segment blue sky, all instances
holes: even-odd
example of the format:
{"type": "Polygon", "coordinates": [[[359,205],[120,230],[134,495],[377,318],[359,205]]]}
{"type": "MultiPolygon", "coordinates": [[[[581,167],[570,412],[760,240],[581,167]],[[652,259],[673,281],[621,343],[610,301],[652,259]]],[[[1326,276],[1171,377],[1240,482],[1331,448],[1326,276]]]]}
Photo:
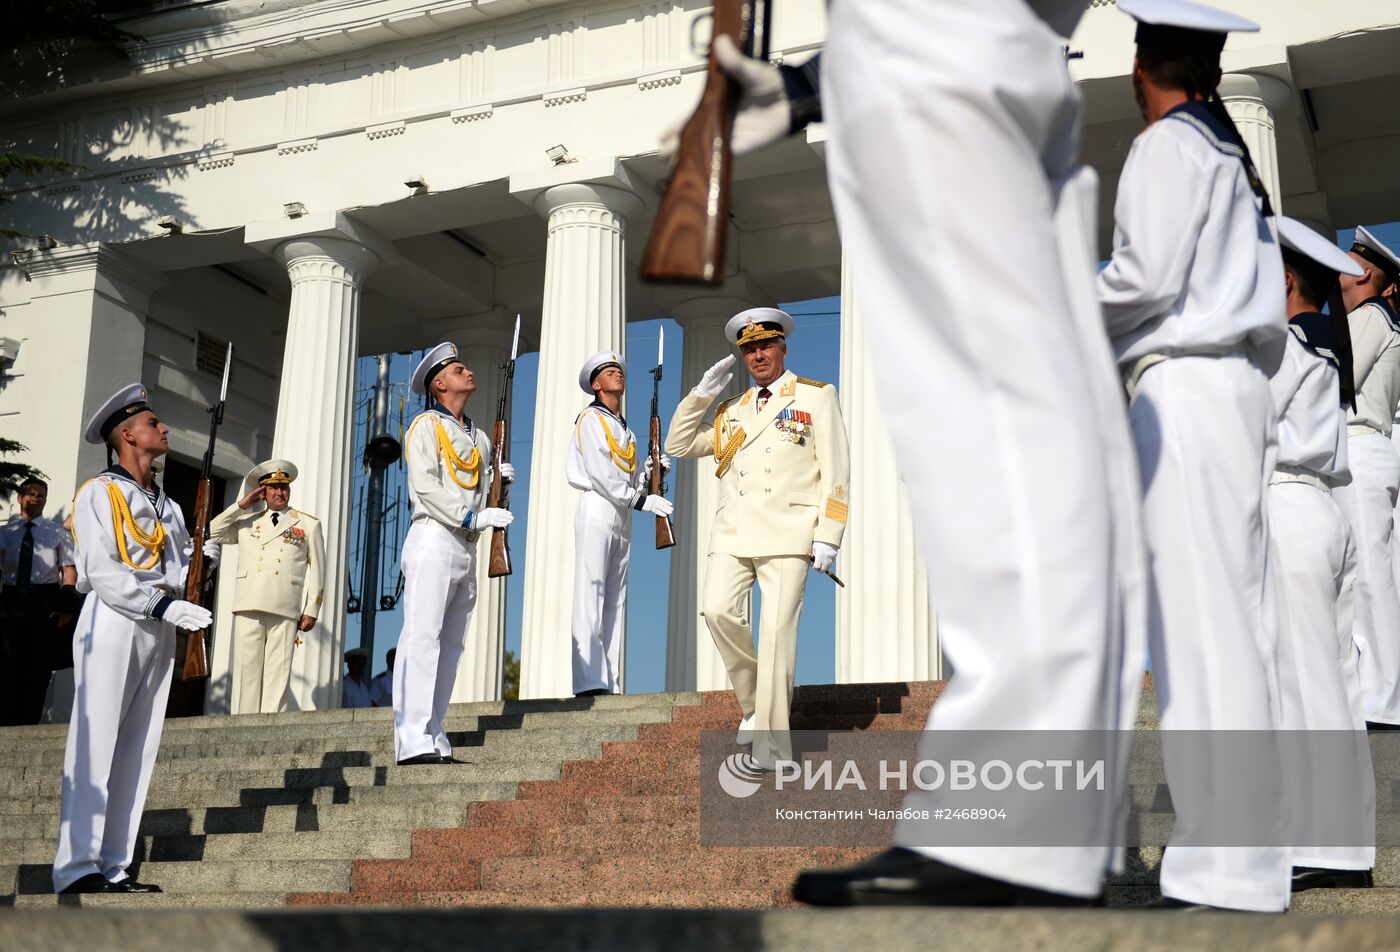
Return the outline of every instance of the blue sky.
{"type": "MultiPolygon", "coordinates": [[[[666,601],[669,582],[669,552],[654,550],[649,530],[651,516],[636,516],[630,572],[626,682],[630,693],[664,690],[666,643],[666,601]]],[[[538,354],[525,354],[518,363],[514,394],[512,456],[519,478],[512,494],[517,520],[511,538],[516,573],[508,578],[507,647],[519,654],[525,556],[529,524],[528,502],[538,354]]],[[[790,341],[789,366],[801,375],[839,383],[839,298],[830,297],[782,305],[796,318],[796,330],[790,341]]],[[[829,683],[834,680],[834,586],[814,577],[809,585],[799,635],[797,677],[798,683],[829,683]]],[[[655,352],[659,327],[666,326],[666,373],[661,386],[661,413],[664,430],[683,390],[696,382],[680,380],[682,330],[674,321],[665,319],[627,324],[627,354],[649,355],[655,352]]],[[[398,432],[400,411],[407,422],[420,407],[408,396],[405,383],[420,354],[393,356],[391,378],[398,385],[391,405],[390,430],[398,432]]],[[[644,371],[634,371],[627,402],[628,422],[645,442],[651,383],[644,371]]],[[[404,492],[396,527],[392,521],[386,531],[392,561],[407,527],[407,505],[401,467],[390,468],[387,500],[392,503],[404,492]]],[[[378,614],[374,647],[375,671],[384,669],[383,654],[396,643],[402,620],[400,608],[378,614]]],[[[368,358],[361,360],[356,421],[357,459],[365,438],[369,389],[374,382],[375,362],[368,358]]],[[[367,473],[356,470],[351,551],[360,549],[361,500],[367,473]]],[[[1400,248],[1400,222],[1370,228],[1376,236],[1392,248],[1400,248]]],[[[384,592],[392,594],[398,575],[397,564],[386,564],[381,571],[384,592]]],[[[469,415],[489,426],[495,407],[468,405],[469,415]]],[[[359,644],[360,615],[349,615],[347,645],[359,644]]],[[[572,519],[556,529],[556,542],[572,545],[572,519]]],[[[1339,246],[1350,246],[1351,230],[1337,233],[1339,246]]],[[[358,567],[351,588],[360,592],[358,567]]],[[[479,374],[497,372],[489,368],[472,368],[479,374]]],[[[560,587],[560,597],[569,598],[568,586],[560,587]]]]}

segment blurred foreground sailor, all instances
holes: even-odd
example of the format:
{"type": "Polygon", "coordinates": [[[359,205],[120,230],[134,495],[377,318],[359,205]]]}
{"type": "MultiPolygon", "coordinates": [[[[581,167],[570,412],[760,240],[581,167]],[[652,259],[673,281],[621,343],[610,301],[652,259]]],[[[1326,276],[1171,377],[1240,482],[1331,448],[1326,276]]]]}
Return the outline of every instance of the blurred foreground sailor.
{"type": "Polygon", "coordinates": [[[233,714],[286,712],[294,646],[299,643],[298,635],[312,630],[323,603],[325,549],[321,523],[316,517],[290,507],[291,484],[298,476],[296,465],[284,460],[270,460],[255,467],[245,476],[242,498],[210,521],[209,537],[220,543],[241,546],[233,608],[233,677],[230,708],[233,714]]]}
{"type": "MultiPolygon", "coordinates": [[[[1282,260],[1268,198],[1245,146],[1219,99],[1220,57],[1228,32],[1259,30],[1248,20],[1182,0],[1120,0],[1119,9],[1139,20],[1132,84],[1148,127],[1134,142],[1119,180],[1112,259],[1097,279],[1104,319],[1130,394],[1129,415],[1141,468],[1144,524],[1153,593],[1149,638],[1164,731],[1267,730],[1277,723],[1277,598],[1268,569],[1269,536],[1265,492],[1277,454],[1275,410],[1268,377],[1282,358],[1287,334],[1282,260]]],[[[1255,821],[1277,834],[1272,846],[1225,847],[1186,841],[1226,809],[1218,798],[1227,777],[1195,758],[1203,745],[1188,737],[1178,746],[1163,745],[1166,771],[1177,819],[1160,867],[1163,904],[1282,912],[1289,902],[1289,855],[1284,843],[1285,804],[1275,755],[1250,777],[1255,821]]]]}
{"type": "Polygon", "coordinates": [[[678,458],[713,457],[722,492],[711,535],[702,596],[702,612],[745,715],[736,741],[753,744],[752,757],[769,770],[792,757],[789,716],[795,673],[798,625],[810,569],[831,571],[847,523],[849,499],[849,447],[836,390],[829,384],[796,376],[784,366],[793,318],[774,308],[753,308],[732,317],[725,335],[738,348],[754,384],[742,396],[721,403],[708,423],[704,417],[732,378],[733,355],[716,363],[678,404],[666,441],[666,453],[678,458]],[[762,595],[756,654],[748,609],[750,593],[756,583],[762,595]]]}
{"type": "Polygon", "coordinates": [[[571,629],[573,645],[573,692],[578,696],[623,692],[623,636],[626,614],[628,564],[630,556],[632,511],[641,511],[669,517],[674,507],[665,497],[648,494],[643,486],[650,473],[650,456],[643,465],[638,459],[637,442],[622,413],[627,371],[625,360],[615,353],[602,352],[587,358],[579,374],[579,387],[594,399],[578,416],[565,465],[566,477],[571,487],[580,491],[574,524],[575,560],[571,629]]]}
{"type": "MultiPolygon", "coordinates": [[[[405,440],[404,456],[413,515],[400,560],[405,578],[403,627],[397,645],[399,660],[393,668],[392,703],[395,713],[395,746],[398,765],[451,763],[451,749],[443,726],[476,597],[477,538],[484,529],[509,526],[515,517],[507,510],[486,507],[492,467],[490,438],[465,415],[465,404],[476,388],[472,372],[460,361],[454,344],[444,343],[430,350],[415,370],[410,381],[413,393],[429,398],[429,408],[415,418],[405,440]]],[[[505,462],[500,465],[502,479],[513,479],[514,468],[505,462]]]]}
{"type": "MultiPolygon", "coordinates": [[[[154,481],[150,464],[168,451],[168,431],[149,406],[144,386],[133,384],[122,388],[101,406],[87,424],[84,435],[88,443],[106,443],[118,462],[81,486],[74,501],[74,531],[79,592],[92,594],[83,604],[74,641],[76,695],[65,750],[58,844],[53,869],[53,887],[59,893],[160,892],[159,887],[138,882],[129,876],[142,811],[161,736],[174,659],[177,628],[196,632],[211,622],[209,611],[182,599],[192,543],[180,510],[154,481]]],[[[211,564],[218,560],[219,547],[211,542],[204,553],[211,564]]]]}
{"type": "Polygon", "coordinates": [[[1284,786],[1293,804],[1294,838],[1293,865],[1293,889],[1370,886],[1375,850],[1375,782],[1365,728],[1352,620],[1355,552],[1346,518],[1331,496],[1334,488],[1348,484],[1346,414],[1353,396],[1351,355],[1346,313],[1340,302],[1339,275],[1358,276],[1362,269],[1333,244],[1294,219],[1280,218],[1290,334],[1282,363],[1269,380],[1278,414],[1278,461],[1267,492],[1274,573],[1280,596],[1278,662],[1285,761],[1284,786]],[[1307,834],[1318,815],[1347,817],[1354,829],[1346,844],[1326,846],[1307,834]],[[1332,316],[1320,313],[1326,303],[1332,316]]]}
{"type": "Polygon", "coordinates": [[[1400,258],[1364,228],[1357,228],[1349,256],[1363,273],[1341,277],[1342,296],[1348,315],[1356,389],[1355,406],[1348,418],[1348,459],[1353,480],[1334,495],[1347,516],[1357,547],[1355,635],[1361,649],[1360,672],[1366,720],[1380,727],[1400,727],[1400,595],[1396,582],[1394,512],[1400,492],[1400,458],[1391,439],[1393,421],[1400,404],[1400,319],[1382,294],[1400,277],[1400,258]]]}

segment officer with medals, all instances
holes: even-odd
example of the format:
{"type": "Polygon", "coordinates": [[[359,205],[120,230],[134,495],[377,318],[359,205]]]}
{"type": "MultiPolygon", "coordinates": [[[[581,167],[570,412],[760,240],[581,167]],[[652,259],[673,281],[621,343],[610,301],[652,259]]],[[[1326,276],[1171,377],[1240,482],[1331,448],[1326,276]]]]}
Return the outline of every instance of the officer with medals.
{"type": "MultiPolygon", "coordinates": [[[[662,496],[649,494],[644,487],[651,474],[651,457],[639,465],[636,439],[622,414],[627,371],[625,360],[615,353],[599,352],[586,360],[579,374],[579,387],[594,400],[579,414],[564,469],[571,487],[581,491],[575,517],[575,568],[571,630],[573,642],[573,689],[576,697],[623,692],[623,647],[632,510],[669,517],[674,506],[662,496]]],[[[663,458],[663,470],[670,464],[663,458]]]]}
{"type": "Polygon", "coordinates": [[[1282,737],[1285,743],[1284,787],[1300,806],[1293,815],[1300,824],[1293,854],[1293,889],[1370,887],[1375,854],[1375,782],[1365,728],[1352,623],[1356,557],[1347,520],[1330,494],[1348,483],[1346,412],[1352,398],[1352,364],[1346,314],[1339,297],[1339,275],[1360,276],[1362,269],[1336,246],[1296,220],[1280,217],[1278,224],[1283,253],[1290,332],[1283,360],[1269,382],[1278,414],[1278,461],[1267,492],[1272,564],[1281,591],[1278,657],[1282,737]],[[1313,819],[1323,814],[1343,818],[1350,832],[1345,845],[1320,846],[1313,819]],[[1326,303],[1334,316],[1319,313],[1326,303]]]}
{"type": "Polygon", "coordinates": [[[241,556],[234,596],[233,615],[234,658],[230,713],[274,713],[287,711],[293,647],[301,642],[298,635],[314,628],[322,601],[325,548],[320,520],[309,514],[289,507],[291,486],[298,474],[296,466],[285,460],[270,460],[255,467],[245,476],[242,498],[211,521],[208,536],[219,543],[240,545],[241,556]]]}
{"type": "Polygon", "coordinates": [[[1376,729],[1400,728],[1400,594],[1397,590],[1394,545],[1394,512],[1400,491],[1400,456],[1391,440],[1393,421],[1400,406],[1400,320],[1383,295],[1400,276],[1400,258],[1361,226],[1356,231],[1349,256],[1363,270],[1360,276],[1344,275],[1341,280],[1342,298],[1347,309],[1354,365],[1356,400],[1348,419],[1348,457],[1352,478],[1350,485],[1338,488],[1334,497],[1347,516],[1357,546],[1358,570],[1356,589],[1355,634],[1361,648],[1360,673],[1366,719],[1376,729]]]}
{"type": "MultiPolygon", "coordinates": [[[[89,443],[106,443],[117,462],[79,488],[72,508],[79,592],[86,595],[74,639],[75,699],[66,742],[57,850],[53,868],[53,886],[58,893],[159,893],[158,886],[139,883],[129,876],[144,803],[161,736],[176,647],[176,628],[194,632],[210,625],[211,612],[182,599],[191,552],[191,539],[179,507],[168,498],[153,478],[152,463],[168,451],[168,431],[148,405],[145,387],[135,383],[118,390],[91,418],[83,434],[89,443]]],[[[211,565],[218,560],[219,546],[209,542],[204,553],[211,565]]]]}
{"type": "MultiPolygon", "coordinates": [[[[1276,419],[1267,370],[1280,360],[1287,335],[1282,261],[1267,194],[1219,95],[1220,55],[1230,31],[1258,31],[1257,23],[1184,0],[1119,0],[1119,9],[1138,20],[1132,84],[1148,128],[1135,139],[1120,178],[1112,259],[1098,277],[1098,300],[1130,395],[1129,416],[1141,469],[1144,524],[1153,592],[1149,636],[1164,731],[1267,730],[1275,724],[1277,597],[1267,571],[1268,536],[1265,488],[1274,463],[1276,419]]],[[[1205,744],[1163,746],[1177,822],[1161,865],[1162,905],[1282,912],[1289,900],[1289,851],[1281,845],[1228,847],[1181,841],[1208,825],[1220,807],[1211,771],[1194,758],[1205,744]]],[[[1275,754],[1249,779],[1255,823],[1282,837],[1285,807],[1275,754]]]]}
{"type": "MultiPolygon", "coordinates": [[[[400,560],[405,580],[404,619],[393,669],[392,705],[394,710],[396,759],[399,766],[452,763],[451,750],[443,726],[476,597],[477,540],[483,530],[509,526],[515,517],[508,510],[486,507],[492,465],[490,437],[465,414],[465,404],[476,388],[472,372],[460,361],[455,344],[443,343],[431,349],[415,369],[410,384],[414,394],[428,398],[428,409],[413,419],[403,445],[413,515],[400,560]]],[[[499,463],[502,479],[513,480],[514,468],[508,463],[499,463]]]]}
{"type": "Polygon", "coordinates": [[[744,714],[737,743],[752,743],[752,756],[762,768],[775,769],[778,760],[790,760],[789,715],[795,672],[797,630],[809,568],[830,573],[847,523],[849,499],[849,444],[834,386],[797,376],[784,368],[793,319],[778,308],[752,308],[736,315],[727,323],[726,336],[739,348],[754,385],[738,398],[721,403],[709,422],[703,418],[732,378],[733,354],[714,364],[678,406],[671,423],[665,451],[677,459],[713,456],[722,494],[711,535],[701,608],[744,714]],[[762,594],[757,656],[746,604],[756,581],[762,594]]]}

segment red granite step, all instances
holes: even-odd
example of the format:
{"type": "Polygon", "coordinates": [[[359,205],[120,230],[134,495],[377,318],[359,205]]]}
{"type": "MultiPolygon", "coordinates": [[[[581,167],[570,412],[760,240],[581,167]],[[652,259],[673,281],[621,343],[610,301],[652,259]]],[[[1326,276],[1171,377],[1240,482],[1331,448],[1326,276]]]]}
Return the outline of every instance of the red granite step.
{"type": "Polygon", "coordinates": [[[682,889],[678,890],[634,889],[621,894],[614,890],[566,887],[560,889],[525,892],[484,890],[417,894],[412,904],[428,906],[513,907],[568,906],[596,908],[762,909],[795,904],[786,888],[770,891],[736,888],[716,890],[682,889]]]}

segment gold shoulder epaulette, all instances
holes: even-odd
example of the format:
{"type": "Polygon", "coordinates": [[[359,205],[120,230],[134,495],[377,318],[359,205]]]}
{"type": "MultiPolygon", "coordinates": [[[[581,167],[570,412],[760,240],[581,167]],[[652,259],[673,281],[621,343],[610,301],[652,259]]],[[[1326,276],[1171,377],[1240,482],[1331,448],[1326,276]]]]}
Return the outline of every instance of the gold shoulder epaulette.
{"type": "Polygon", "coordinates": [[[798,377],[796,379],[798,383],[804,384],[816,388],[823,388],[830,385],[828,383],[810,378],[798,377]]]}

